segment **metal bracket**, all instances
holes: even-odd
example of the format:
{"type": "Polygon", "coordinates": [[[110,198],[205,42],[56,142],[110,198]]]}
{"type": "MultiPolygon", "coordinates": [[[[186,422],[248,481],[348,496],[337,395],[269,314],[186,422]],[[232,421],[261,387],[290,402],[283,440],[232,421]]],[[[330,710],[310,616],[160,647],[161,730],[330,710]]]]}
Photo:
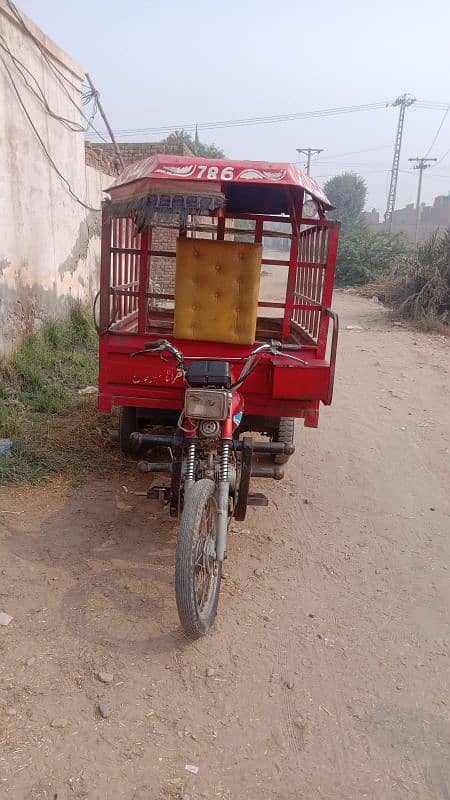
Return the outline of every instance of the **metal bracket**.
{"type": "Polygon", "coordinates": [[[241,443],[241,464],[240,479],[237,500],[234,512],[234,516],[237,521],[244,521],[246,515],[251,475],[252,471],[253,441],[252,437],[244,436],[241,443]]]}
{"type": "Polygon", "coordinates": [[[158,486],[154,485],[154,486],[149,487],[146,494],[148,499],[154,499],[162,501],[166,504],[170,501],[171,493],[170,487],[166,486],[158,486]]]}
{"type": "Polygon", "coordinates": [[[182,434],[176,434],[172,448],[172,476],[171,485],[170,508],[170,516],[176,517],[180,514],[182,503],[181,488],[183,453],[183,438],[182,434]]]}

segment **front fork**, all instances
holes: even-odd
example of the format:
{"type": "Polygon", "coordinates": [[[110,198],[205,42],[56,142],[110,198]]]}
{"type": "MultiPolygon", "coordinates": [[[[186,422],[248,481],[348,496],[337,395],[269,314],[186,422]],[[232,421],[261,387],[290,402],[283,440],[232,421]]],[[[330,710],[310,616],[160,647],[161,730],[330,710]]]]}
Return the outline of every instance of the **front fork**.
{"type": "Polygon", "coordinates": [[[225,554],[228,528],[229,500],[229,460],[231,443],[230,440],[222,439],[222,449],[220,463],[219,480],[216,493],[218,510],[217,515],[217,526],[216,557],[218,562],[223,562],[225,554]]]}
{"type": "MultiPolygon", "coordinates": [[[[222,422],[222,430],[221,451],[218,482],[216,486],[217,518],[216,556],[217,562],[223,562],[226,549],[228,527],[230,482],[229,477],[229,462],[234,430],[239,424],[242,418],[243,402],[242,398],[238,392],[232,394],[228,417],[222,422]]],[[[195,483],[196,437],[195,431],[189,431],[189,442],[187,450],[186,475],[184,489],[186,498],[195,483]]]]}

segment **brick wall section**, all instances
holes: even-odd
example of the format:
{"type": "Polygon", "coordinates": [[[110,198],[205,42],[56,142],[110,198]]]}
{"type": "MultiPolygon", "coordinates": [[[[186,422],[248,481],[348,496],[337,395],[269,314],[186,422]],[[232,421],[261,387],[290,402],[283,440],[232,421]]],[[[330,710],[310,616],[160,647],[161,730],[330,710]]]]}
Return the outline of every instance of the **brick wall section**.
{"type": "MultiPolygon", "coordinates": [[[[161,153],[173,155],[192,155],[190,149],[185,145],[169,145],[159,142],[120,142],[118,145],[123,159],[126,165],[130,164],[156,154],[161,153]]],[[[119,174],[121,169],[120,165],[117,159],[114,145],[111,143],[100,143],[86,142],[86,163],[101,170],[104,163],[108,164],[110,169],[113,165],[115,172],[112,174],[119,174]]]]}
{"type": "Polygon", "coordinates": [[[85,162],[87,166],[91,166],[98,171],[113,176],[118,175],[121,169],[120,165],[116,157],[112,154],[110,154],[101,150],[95,145],[87,141],[85,143],[85,162]]]}
{"type": "MultiPolygon", "coordinates": [[[[153,291],[165,294],[173,294],[175,287],[175,257],[159,256],[153,255],[151,259],[151,278],[153,291]]],[[[152,236],[152,250],[157,251],[175,251],[178,231],[168,228],[160,227],[153,229],[152,236]]]]}

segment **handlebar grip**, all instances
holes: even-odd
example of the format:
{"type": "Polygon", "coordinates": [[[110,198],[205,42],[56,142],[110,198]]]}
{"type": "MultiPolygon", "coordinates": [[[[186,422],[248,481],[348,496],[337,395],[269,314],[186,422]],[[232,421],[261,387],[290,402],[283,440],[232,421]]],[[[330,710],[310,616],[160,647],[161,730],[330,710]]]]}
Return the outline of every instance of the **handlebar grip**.
{"type": "Polygon", "coordinates": [[[160,349],[165,347],[169,344],[167,340],[161,339],[154,342],[149,342],[145,343],[144,348],[146,350],[160,350],[160,349]]]}
{"type": "Polygon", "coordinates": [[[280,343],[277,348],[281,351],[297,351],[297,352],[301,350],[301,345],[295,344],[286,344],[280,343]]]}

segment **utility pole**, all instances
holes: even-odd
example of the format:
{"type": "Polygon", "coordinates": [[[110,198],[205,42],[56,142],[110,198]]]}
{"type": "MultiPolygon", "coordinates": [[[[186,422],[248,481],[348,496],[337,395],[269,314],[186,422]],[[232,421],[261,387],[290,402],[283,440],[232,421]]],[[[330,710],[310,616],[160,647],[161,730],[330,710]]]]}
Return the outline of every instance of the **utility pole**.
{"type": "Polygon", "coordinates": [[[413,158],[409,158],[408,161],[416,162],[413,168],[419,171],[419,175],[417,195],[416,205],[415,228],[414,243],[417,244],[419,226],[421,213],[421,209],[420,205],[423,171],[431,166],[431,164],[426,162],[436,162],[438,158],[417,157],[413,158]]]}
{"type": "Polygon", "coordinates": [[[100,100],[100,94],[94,86],[89,73],[86,73],[86,78],[88,82],[91,89],[92,93],[96,100],[98,108],[104,121],[114,147],[116,154],[122,169],[125,169],[125,164],[121,153],[106,115],[100,100]]]}
{"type": "Polygon", "coordinates": [[[391,105],[394,107],[399,107],[399,115],[395,141],[394,147],[394,151],[389,190],[386,211],[384,216],[385,222],[389,224],[389,230],[391,229],[396,197],[399,167],[405,115],[406,108],[412,105],[417,99],[405,93],[395,100],[391,105]]]}
{"type": "Polygon", "coordinates": [[[324,151],[323,149],[315,148],[297,148],[297,153],[307,155],[307,161],[306,172],[309,177],[310,172],[311,156],[313,154],[318,154],[324,151]]]}

